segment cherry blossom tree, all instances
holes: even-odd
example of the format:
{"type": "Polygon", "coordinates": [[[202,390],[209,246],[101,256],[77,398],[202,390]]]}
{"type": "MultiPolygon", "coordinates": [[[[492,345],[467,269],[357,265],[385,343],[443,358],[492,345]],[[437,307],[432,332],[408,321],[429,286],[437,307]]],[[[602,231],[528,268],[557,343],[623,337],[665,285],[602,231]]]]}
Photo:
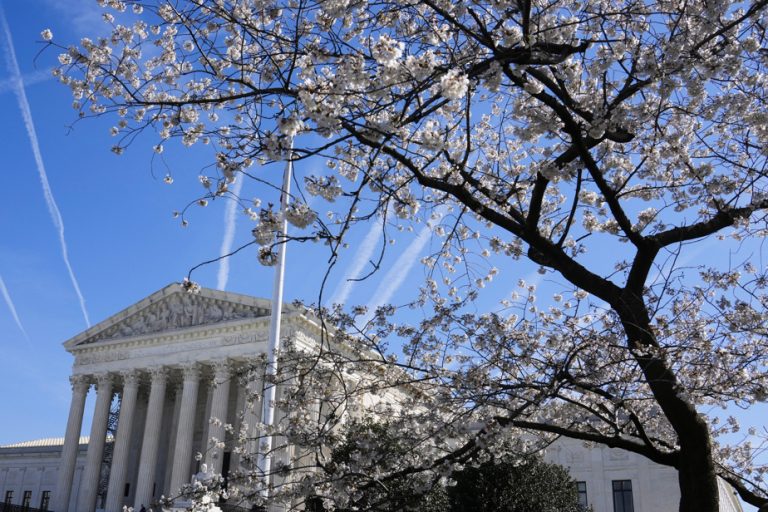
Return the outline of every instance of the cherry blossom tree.
{"type": "MultiPolygon", "coordinates": [[[[156,153],[177,138],[183,145],[209,145],[215,166],[203,172],[201,203],[222,197],[238,201],[255,222],[254,235],[262,263],[273,263],[281,212],[252,205],[230,191],[233,181],[251,178],[280,189],[280,181],[259,170],[262,163],[289,159],[327,162],[327,170],[305,178],[285,216],[295,226],[293,239],[325,242],[333,265],[353,225],[380,219],[382,230],[423,224],[433,231],[438,249],[423,260],[426,278],[411,306],[425,313],[422,321],[409,321],[394,307],[321,310],[324,321],[337,327],[313,368],[337,370],[320,396],[303,384],[322,378],[302,372],[285,393],[285,406],[315,412],[315,429],[295,420],[284,424],[285,438],[305,447],[304,462],[323,469],[290,492],[308,494],[341,493],[345,468],[326,466],[322,447],[333,443],[341,417],[365,405],[365,393],[401,393],[409,407],[373,406],[421,448],[381,469],[358,462],[354,472],[374,471],[373,483],[420,472],[440,478],[515,437],[524,451],[557,435],[625,449],[678,469],[682,512],[718,509],[718,477],[732,484],[744,501],[764,508],[768,502],[767,468],[755,462],[755,446],[729,443],[721,436],[738,430],[735,420],[711,412],[722,407],[748,407],[768,396],[767,273],[757,251],[766,233],[768,132],[767,95],[768,1],[502,0],[205,0],[134,1],[100,0],[111,34],[62,49],[57,77],[71,89],[79,116],[112,116],[118,155],[143,132],[153,133],[156,153]],[[494,275],[515,283],[521,259],[535,263],[551,284],[551,297],[535,299],[536,287],[526,282],[496,309],[478,313],[474,304],[494,275]],[[739,258],[699,257],[701,247],[742,247],[739,258]],[[322,217],[304,201],[306,194],[324,197],[333,214],[322,217]],[[358,373],[354,386],[347,385],[352,366],[358,373]]],[[[60,46],[54,35],[45,32],[46,45],[60,46]]]]}

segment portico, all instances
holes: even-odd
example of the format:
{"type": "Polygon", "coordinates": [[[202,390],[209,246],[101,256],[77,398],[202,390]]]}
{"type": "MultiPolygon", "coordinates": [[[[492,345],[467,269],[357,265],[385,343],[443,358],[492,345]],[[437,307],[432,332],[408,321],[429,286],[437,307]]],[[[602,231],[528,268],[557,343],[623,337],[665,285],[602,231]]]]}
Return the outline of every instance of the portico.
{"type": "MultiPolygon", "coordinates": [[[[243,423],[246,390],[261,390],[262,382],[251,378],[247,383],[238,376],[244,368],[262,367],[266,347],[270,305],[268,301],[241,295],[206,289],[191,295],[174,283],[68,341],[63,345],[75,357],[71,379],[72,397],[52,510],[59,512],[92,512],[103,507],[107,512],[119,512],[125,504],[136,508],[156,502],[161,496],[175,497],[204,461],[217,473],[225,474],[235,469],[236,459],[229,456],[232,434],[225,431],[225,424],[233,425],[236,432],[243,423]],[[88,393],[95,393],[96,399],[87,453],[78,485],[74,485],[77,450],[88,393]],[[120,405],[111,458],[105,456],[111,406],[118,396],[120,405]]],[[[281,337],[311,342],[310,332],[313,324],[296,312],[287,307],[281,337]]],[[[253,431],[259,419],[249,407],[245,421],[253,431]]]]}
{"type": "MultiPolygon", "coordinates": [[[[65,342],[66,349],[74,356],[71,401],[64,438],[50,438],[0,446],[0,496],[5,504],[17,506],[25,504],[57,512],[121,511],[123,506],[148,507],[162,496],[174,497],[204,461],[216,473],[227,475],[239,469],[241,455],[232,451],[235,436],[257,437],[255,428],[260,419],[261,374],[269,321],[269,302],[251,297],[205,289],[193,296],[186,293],[177,285],[171,285],[65,342]],[[83,425],[88,393],[95,399],[93,422],[83,425]]],[[[623,450],[585,446],[582,442],[560,440],[547,449],[547,459],[569,467],[583,502],[600,512],[612,511],[614,483],[619,483],[624,497],[631,496],[635,512],[670,512],[676,510],[680,495],[674,471],[623,450]]],[[[287,307],[280,336],[301,352],[316,350],[321,330],[309,314],[287,307]]],[[[352,409],[376,410],[376,403],[399,403],[398,396],[375,391],[355,398],[352,409]]],[[[721,511],[738,512],[742,509],[730,488],[721,482],[721,511]]],[[[285,445],[285,450],[274,456],[284,463],[297,461],[300,469],[303,455],[300,448],[285,445]]],[[[312,415],[320,416],[325,398],[318,398],[312,415]]],[[[246,452],[255,453],[258,442],[246,442],[246,452]]],[[[332,384],[320,389],[323,397],[331,397],[332,384]]],[[[244,488],[254,492],[253,480],[244,479],[244,488]]],[[[290,477],[296,482],[302,482],[298,470],[290,477]]],[[[304,422],[301,415],[281,417],[304,422]]],[[[287,482],[278,475],[277,486],[287,482]]],[[[291,362],[285,352],[281,362],[291,362]]],[[[352,375],[349,384],[362,375],[352,375]]]]}

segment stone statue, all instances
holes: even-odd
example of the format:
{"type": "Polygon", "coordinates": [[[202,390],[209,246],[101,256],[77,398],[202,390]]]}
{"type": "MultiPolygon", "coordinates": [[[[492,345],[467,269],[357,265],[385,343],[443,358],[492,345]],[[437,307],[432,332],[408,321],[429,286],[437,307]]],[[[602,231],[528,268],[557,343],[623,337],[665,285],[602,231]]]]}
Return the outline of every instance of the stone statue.
{"type": "Polygon", "coordinates": [[[164,330],[189,327],[206,323],[212,323],[254,317],[258,316],[258,311],[250,306],[212,298],[204,298],[182,294],[174,294],[152,304],[143,310],[106,329],[89,339],[86,343],[91,343],[106,339],[139,335],[160,332],[164,330]]]}

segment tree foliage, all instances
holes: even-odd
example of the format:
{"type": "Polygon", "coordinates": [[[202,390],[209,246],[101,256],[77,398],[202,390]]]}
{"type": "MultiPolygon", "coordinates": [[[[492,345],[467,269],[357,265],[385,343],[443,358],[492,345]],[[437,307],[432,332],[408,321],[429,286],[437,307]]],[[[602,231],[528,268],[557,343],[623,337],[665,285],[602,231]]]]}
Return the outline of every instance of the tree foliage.
{"type": "MultiPolygon", "coordinates": [[[[426,279],[412,305],[425,313],[422,322],[406,323],[391,305],[380,308],[363,329],[358,324],[364,309],[322,311],[322,319],[338,329],[318,358],[337,374],[335,388],[348,404],[364,394],[407,387],[407,407],[376,406],[413,439],[415,451],[377,479],[459,468],[488,446],[524,432],[571,437],[632,451],[678,470],[682,511],[717,511],[717,476],[731,483],[747,503],[767,504],[766,469],[749,443],[729,444],[722,436],[738,429],[708,411],[721,407],[747,407],[768,397],[766,331],[766,269],[756,250],[766,234],[768,118],[766,108],[768,0],[729,2],[507,0],[460,2],[448,0],[180,0],[152,2],[101,0],[111,34],[62,49],[57,76],[72,89],[79,114],[114,116],[118,155],[141,131],[155,130],[157,153],[174,138],[186,145],[211,145],[215,166],[203,170],[201,200],[236,199],[255,222],[254,235],[263,263],[273,263],[280,212],[247,204],[230,191],[231,182],[249,177],[278,188],[281,184],[256,164],[275,160],[326,161],[327,170],[304,177],[285,216],[295,226],[294,239],[326,242],[333,265],[353,225],[379,219],[382,231],[422,224],[432,229],[438,249],[423,260],[426,279]],[[545,302],[535,300],[536,286],[528,283],[490,312],[472,306],[494,275],[515,283],[519,259],[533,262],[552,284],[545,302]],[[331,203],[331,216],[319,216],[304,194],[319,196],[331,203]],[[734,258],[719,257],[711,247],[741,249],[734,258]],[[333,354],[334,346],[357,346],[358,351],[333,354]],[[367,374],[352,386],[343,385],[353,373],[367,374]]],[[[302,440],[323,467],[323,444],[343,417],[317,414],[315,435],[285,425],[286,438],[302,440]]],[[[308,480],[284,495],[332,487],[335,479],[308,480]]],[[[292,392],[291,408],[309,406],[314,389],[292,392]]]]}
{"type": "MultiPolygon", "coordinates": [[[[538,455],[527,455],[503,461],[492,456],[480,464],[468,466],[445,477],[438,475],[409,475],[383,484],[374,480],[363,480],[369,476],[361,473],[361,479],[353,485],[359,490],[354,502],[346,505],[349,509],[388,512],[411,510],[419,512],[472,512],[476,511],[495,512],[585,512],[579,505],[575,482],[564,467],[544,462],[538,455]]],[[[385,423],[367,423],[348,424],[344,440],[334,451],[331,458],[333,464],[353,464],[362,458],[373,465],[385,470],[388,460],[397,460],[405,456],[409,448],[408,438],[392,436],[385,423]],[[371,461],[368,457],[381,457],[380,461],[371,461]]]]}
{"type": "Polygon", "coordinates": [[[564,467],[547,463],[534,455],[517,462],[489,461],[477,467],[468,467],[453,475],[457,485],[447,488],[452,512],[468,512],[481,510],[488,512],[586,512],[579,505],[576,484],[564,467]]]}
{"type": "MultiPolygon", "coordinates": [[[[356,474],[353,470],[347,477],[355,480],[351,485],[358,490],[351,501],[340,510],[356,510],[386,512],[409,510],[424,512],[443,512],[449,509],[448,497],[438,475],[427,473],[407,476],[386,482],[376,481],[367,471],[356,474]]],[[[360,460],[364,460],[366,466],[376,467],[385,474],[392,461],[398,461],[405,457],[410,449],[408,439],[404,437],[393,437],[391,432],[384,423],[369,422],[360,423],[354,422],[347,426],[344,438],[335,448],[331,456],[331,466],[342,465],[353,468],[360,460]]]]}

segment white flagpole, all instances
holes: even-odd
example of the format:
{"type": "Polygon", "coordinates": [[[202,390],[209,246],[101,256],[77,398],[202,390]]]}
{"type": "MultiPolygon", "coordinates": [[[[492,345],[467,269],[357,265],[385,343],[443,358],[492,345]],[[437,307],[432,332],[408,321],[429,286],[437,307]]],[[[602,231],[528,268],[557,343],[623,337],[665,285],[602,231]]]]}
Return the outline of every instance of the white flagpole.
{"type": "Polygon", "coordinates": [[[272,435],[267,432],[274,424],[276,389],[276,383],[269,383],[270,378],[276,376],[278,364],[277,357],[280,346],[280,336],[283,296],[284,277],[287,228],[287,221],[285,215],[286,208],[289,203],[290,189],[293,167],[293,140],[291,137],[288,151],[289,155],[284,171],[281,195],[281,214],[280,235],[283,242],[279,245],[273,287],[267,358],[262,401],[262,422],[267,430],[264,435],[258,455],[258,466],[264,476],[264,486],[261,493],[264,498],[268,496],[272,458],[272,435]]]}

